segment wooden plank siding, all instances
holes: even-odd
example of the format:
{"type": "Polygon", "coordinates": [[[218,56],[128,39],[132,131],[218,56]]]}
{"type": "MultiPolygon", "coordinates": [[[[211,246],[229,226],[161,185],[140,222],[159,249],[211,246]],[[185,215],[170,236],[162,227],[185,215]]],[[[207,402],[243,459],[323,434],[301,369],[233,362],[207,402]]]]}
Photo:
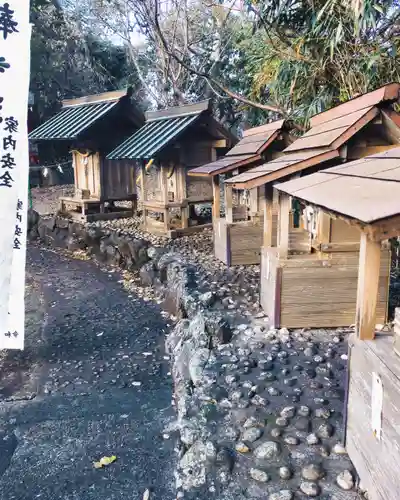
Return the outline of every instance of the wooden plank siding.
{"type": "MultiPolygon", "coordinates": [[[[263,244],[263,232],[264,220],[262,215],[257,220],[251,221],[241,221],[228,223],[224,217],[214,222],[214,256],[229,266],[240,265],[253,265],[261,263],[261,251],[263,244]]],[[[309,233],[303,229],[291,227],[289,233],[289,248],[290,252],[298,253],[311,252],[311,247],[309,233]]],[[[278,221],[277,208],[275,205],[272,217],[272,246],[276,248],[277,242],[277,227],[278,221]]]]}
{"type": "Polygon", "coordinates": [[[75,151],[72,153],[73,157],[73,161],[75,177],[75,187],[78,189],[86,189],[90,191],[90,197],[100,199],[101,194],[100,171],[100,159],[99,152],[86,157],[75,151]]]}
{"type": "Polygon", "coordinates": [[[398,468],[400,449],[400,429],[398,424],[400,409],[400,367],[399,358],[393,348],[393,339],[391,335],[377,335],[374,341],[360,341],[355,335],[350,338],[349,345],[349,357],[350,361],[349,378],[349,391],[347,405],[347,417],[346,448],[359,476],[364,489],[368,490],[368,499],[373,500],[398,500],[399,496],[400,482],[398,468]],[[383,397],[381,439],[377,439],[373,433],[371,424],[372,414],[371,402],[372,398],[372,373],[379,374],[383,387],[383,397]]]}
{"type": "Polygon", "coordinates": [[[186,176],[187,195],[189,198],[194,197],[208,201],[212,201],[213,197],[212,178],[196,177],[191,177],[187,176],[185,172],[182,173],[186,176]]]}
{"type": "Polygon", "coordinates": [[[102,198],[105,200],[129,199],[136,195],[137,191],[136,184],[136,167],[134,162],[130,160],[108,160],[104,158],[102,160],[103,182],[103,191],[102,198]]]}
{"type": "Polygon", "coordinates": [[[355,227],[350,225],[344,221],[340,219],[331,219],[330,243],[346,243],[353,242],[359,245],[360,241],[360,231],[355,227]]]}
{"type": "Polygon", "coordinates": [[[250,221],[242,221],[244,222],[234,223],[229,225],[228,233],[230,253],[230,265],[243,265],[260,264],[260,255],[262,243],[263,229],[263,221],[256,222],[250,221]]]}
{"type": "MultiPolygon", "coordinates": [[[[280,303],[280,315],[275,326],[283,326],[289,328],[316,327],[334,327],[347,326],[355,322],[358,277],[359,252],[342,252],[344,253],[326,254],[324,258],[312,253],[307,260],[304,256],[285,259],[280,259],[277,264],[282,272],[280,294],[276,298],[280,303]]],[[[377,305],[377,322],[382,324],[386,322],[390,260],[390,251],[384,247],[381,256],[379,291],[377,305]]],[[[273,292],[270,288],[275,286],[271,279],[264,280],[265,271],[262,271],[261,292],[261,304],[264,309],[268,309],[277,307],[267,303],[273,292]]],[[[263,265],[268,265],[268,250],[263,265]]]]}

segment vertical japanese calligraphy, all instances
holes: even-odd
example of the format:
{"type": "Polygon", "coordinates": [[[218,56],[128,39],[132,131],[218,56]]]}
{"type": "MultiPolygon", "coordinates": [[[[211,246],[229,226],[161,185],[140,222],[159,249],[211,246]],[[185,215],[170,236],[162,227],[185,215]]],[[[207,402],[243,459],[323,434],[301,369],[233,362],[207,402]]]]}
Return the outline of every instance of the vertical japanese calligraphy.
{"type": "Polygon", "coordinates": [[[27,125],[29,78],[30,42],[31,28],[29,22],[29,1],[13,0],[6,2],[0,1],[0,226],[2,230],[0,241],[0,349],[24,349],[24,325],[25,313],[24,308],[25,272],[29,166],[27,125]]]}

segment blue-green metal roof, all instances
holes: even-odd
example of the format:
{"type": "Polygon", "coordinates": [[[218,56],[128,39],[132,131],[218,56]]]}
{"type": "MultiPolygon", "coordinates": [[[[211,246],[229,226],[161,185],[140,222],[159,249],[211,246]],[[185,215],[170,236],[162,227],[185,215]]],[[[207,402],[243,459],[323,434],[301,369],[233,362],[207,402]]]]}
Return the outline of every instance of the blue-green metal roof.
{"type": "Polygon", "coordinates": [[[198,113],[181,116],[177,116],[168,118],[161,118],[150,120],[139,130],[110,153],[107,158],[111,160],[124,159],[150,159],[174,139],[198,118],[201,115],[198,113]]]}
{"type": "Polygon", "coordinates": [[[61,109],[61,111],[34,130],[29,135],[29,139],[40,140],[74,139],[97,120],[111,110],[119,101],[115,100],[113,101],[67,106],[61,109]]]}

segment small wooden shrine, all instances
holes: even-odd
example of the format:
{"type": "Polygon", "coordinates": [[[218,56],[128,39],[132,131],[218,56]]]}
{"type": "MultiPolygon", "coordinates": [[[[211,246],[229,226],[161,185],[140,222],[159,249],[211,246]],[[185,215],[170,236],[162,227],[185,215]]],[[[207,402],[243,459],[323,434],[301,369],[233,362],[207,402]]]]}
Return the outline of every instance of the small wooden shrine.
{"type": "Polygon", "coordinates": [[[260,208],[263,191],[255,188],[234,198],[231,191],[227,191],[227,197],[225,203],[228,208],[224,217],[220,217],[221,209],[221,177],[229,178],[272,159],[279,157],[282,151],[293,142],[294,138],[290,134],[290,125],[283,120],[252,128],[245,131],[240,142],[222,158],[218,160],[189,171],[189,175],[212,180],[213,190],[213,215],[214,249],[215,256],[227,265],[256,264],[260,262],[260,249],[262,242],[262,214],[260,208]]]}
{"type": "MultiPolygon", "coordinates": [[[[321,294],[333,314],[339,314],[341,308],[345,308],[343,301],[356,302],[352,323],[356,324],[355,333],[349,340],[349,384],[346,417],[346,446],[349,456],[357,470],[362,488],[367,490],[369,500],[395,500],[399,499],[400,481],[397,466],[400,459],[400,429],[398,424],[400,403],[400,308],[395,311],[394,330],[377,325],[385,322],[387,306],[389,262],[386,247],[387,240],[400,236],[400,147],[394,149],[299,179],[280,184],[277,188],[283,193],[297,197],[311,206],[326,220],[346,226],[349,233],[359,236],[359,252],[355,253],[353,249],[336,248],[335,257],[325,253],[326,268],[315,263],[307,271],[315,282],[319,281],[319,285],[314,286],[313,295],[321,294]],[[341,266],[335,266],[334,260],[342,260],[341,266]],[[328,277],[333,271],[336,275],[335,281],[328,277]],[[334,297],[330,287],[334,287],[334,297]]],[[[289,275],[282,279],[293,278],[300,284],[296,266],[289,267],[289,275]]],[[[296,299],[304,304],[308,290],[307,281],[296,299]]],[[[314,307],[320,308],[319,298],[314,307]]]]}
{"type": "MultiPolygon", "coordinates": [[[[273,196],[273,186],[276,182],[302,176],[376,152],[395,147],[399,142],[398,132],[399,116],[394,110],[393,105],[398,100],[400,84],[392,83],[312,117],[310,121],[311,129],[287,147],[280,156],[268,162],[250,169],[225,181],[225,195],[226,211],[229,215],[233,210],[233,192],[259,189],[259,211],[262,215],[263,226],[263,248],[268,248],[277,243],[278,228],[277,221],[277,195],[273,196]]],[[[304,225],[300,213],[306,208],[297,204],[292,206],[291,200],[286,201],[288,233],[288,253],[309,254],[313,252],[310,233],[304,225]]],[[[269,294],[263,288],[264,279],[261,279],[261,304],[268,310],[269,294]]],[[[263,259],[263,251],[261,251],[261,262],[263,259]]]]}
{"type": "Polygon", "coordinates": [[[213,199],[213,189],[211,179],[187,177],[188,170],[215,160],[236,142],[236,138],[213,117],[209,100],[197,103],[147,113],[145,126],[122,143],[106,157],[111,161],[126,161],[137,162],[141,167],[141,198],[144,222],[144,229],[152,233],[173,237],[197,231],[211,225],[211,218],[198,215],[194,209],[195,205],[211,203],[213,199]]]}
{"type": "Polygon", "coordinates": [[[137,209],[136,173],[134,166],[128,161],[111,162],[105,157],[114,147],[144,124],[144,113],[131,101],[132,90],[111,92],[63,101],[61,111],[30,133],[28,139],[38,141],[64,141],[69,145],[73,159],[75,193],[73,197],[60,197],[60,211],[80,221],[90,221],[131,216],[137,209]],[[114,202],[129,201],[133,204],[131,209],[116,207],[114,202]]]}

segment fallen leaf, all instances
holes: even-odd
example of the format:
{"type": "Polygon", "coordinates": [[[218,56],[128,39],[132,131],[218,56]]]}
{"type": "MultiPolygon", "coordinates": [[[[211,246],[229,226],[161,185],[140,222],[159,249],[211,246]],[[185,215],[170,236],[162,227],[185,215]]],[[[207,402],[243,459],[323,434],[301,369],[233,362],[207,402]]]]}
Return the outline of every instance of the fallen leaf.
{"type": "Polygon", "coordinates": [[[94,462],[94,468],[98,469],[99,468],[103,468],[101,467],[109,465],[112,463],[116,461],[117,457],[113,455],[113,456],[106,457],[102,457],[99,462],[94,462]]]}

